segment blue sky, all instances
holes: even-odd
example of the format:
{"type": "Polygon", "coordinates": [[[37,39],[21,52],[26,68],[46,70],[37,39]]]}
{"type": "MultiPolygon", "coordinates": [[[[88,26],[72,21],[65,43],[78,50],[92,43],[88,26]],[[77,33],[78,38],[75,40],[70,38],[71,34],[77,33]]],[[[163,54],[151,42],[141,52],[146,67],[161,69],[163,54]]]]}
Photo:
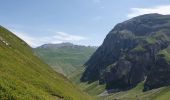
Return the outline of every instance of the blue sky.
{"type": "Polygon", "coordinates": [[[108,33],[116,24],[133,17],[144,14],[151,13],[170,14],[170,0],[1,0],[0,7],[0,25],[1,25],[9,29],[33,47],[35,47],[47,43],[53,43],[70,42],[75,44],[88,45],[97,46],[101,44],[108,33]]]}

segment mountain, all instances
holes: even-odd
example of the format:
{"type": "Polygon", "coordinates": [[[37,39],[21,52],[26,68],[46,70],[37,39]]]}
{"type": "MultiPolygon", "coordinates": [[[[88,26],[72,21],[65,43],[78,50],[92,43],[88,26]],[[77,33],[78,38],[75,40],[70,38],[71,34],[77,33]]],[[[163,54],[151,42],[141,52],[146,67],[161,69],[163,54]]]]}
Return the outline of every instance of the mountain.
{"type": "Polygon", "coordinates": [[[83,92],[74,85],[67,79],[62,75],[56,72],[50,67],[42,61],[33,53],[32,48],[31,48],[22,40],[16,36],[11,32],[1,26],[0,27],[0,79],[0,100],[92,100],[94,99],[89,96],[83,92]]]}
{"type": "Polygon", "coordinates": [[[147,15],[142,15],[123,22],[116,25],[109,33],[106,37],[103,43],[96,51],[92,56],[85,64],[86,69],[81,78],[81,81],[90,83],[98,81],[102,84],[106,84],[106,89],[112,92],[116,92],[124,90],[128,90],[136,86],[140,83],[144,81],[143,91],[146,91],[164,86],[170,85],[170,28],[170,15],[150,14],[145,14],[147,15]]]}
{"type": "Polygon", "coordinates": [[[98,47],[86,46],[76,45],[69,43],[61,43],[59,44],[45,44],[41,46],[34,49],[35,53],[48,64],[55,70],[60,73],[64,74],[65,76],[70,77],[71,75],[72,74],[80,69],[83,69],[83,65],[90,57],[95,51],[97,48],[98,47]]]}

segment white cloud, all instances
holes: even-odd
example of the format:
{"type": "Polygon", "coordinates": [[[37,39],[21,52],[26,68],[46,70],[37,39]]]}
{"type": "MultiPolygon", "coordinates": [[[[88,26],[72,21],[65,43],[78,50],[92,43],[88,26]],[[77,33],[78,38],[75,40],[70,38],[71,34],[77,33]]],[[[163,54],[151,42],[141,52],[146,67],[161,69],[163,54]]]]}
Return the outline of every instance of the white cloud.
{"type": "Polygon", "coordinates": [[[62,41],[76,41],[85,40],[86,38],[81,36],[73,35],[63,32],[56,32],[56,34],[54,36],[55,39],[62,41]]]}
{"type": "Polygon", "coordinates": [[[31,46],[34,47],[41,46],[39,45],[50,43],[55,43],[70,42],[74,42],[83,40],[87,39],[87,38],[80,36],[70,34],[63,32],[58,32],[52,33],[54,34],[50,36],[36,37],[31,36],[26,33],[17,31],[15,30],[11,30],[12,32],[22,39],[31,46]]]}
{"type": "Polygon", "coordinates": [[[161,5],[163,6],[159,6],[148,8],[131,8],[131,12],[126,16],[129,18],[130,18],[145,14],[153,13],[157,13],[165,15],[170,14],[170,5],[161,5]]]}

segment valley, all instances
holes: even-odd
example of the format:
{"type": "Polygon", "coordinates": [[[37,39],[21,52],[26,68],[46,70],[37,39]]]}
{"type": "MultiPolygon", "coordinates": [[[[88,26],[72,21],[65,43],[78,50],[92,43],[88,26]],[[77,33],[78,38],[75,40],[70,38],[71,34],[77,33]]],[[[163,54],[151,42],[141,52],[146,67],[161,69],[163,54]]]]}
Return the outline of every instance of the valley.
{"type": "Polygon", "coordinates": [[[90,46],[76,45],[68,42],[55,44],[45,44],[35,48],[31,48],[27,43],[2,26],[0,28],[0,80],[0,100],[168,100],[170,97],[170,35],[170,15],[163,15],[153,13],[155,14],[147,14],[139,16],[133,18],[118,24],[109,32],[101,46],[90,46]]]}
{"type": "Polygon", "coordinates": [[[41,58],[55,70],[64,75],[68,77],[73,73],[79,69],[83,69],[83,65],[90,57],[95,51],[97,48],[98,47],[82,46],[76,45],[69,43],[63,43],[59,44],[46,44],[36,48],[34,48],[35,53],[41,58]]]}
{"type": "MultiPolygon", "coordinates": [[[[67,44],[63,50],[60,48],[54,48],[55,45],[51,45],[54,51],[51,57],[53,58],[57,56],[59,58],[63,58],[59,54],[55,56],[53,55],[57,52],[61,52],[68,58],[77,57],[79,60],[75,60],[82,63],[76,64],[75,65],[71,63],[74,59],[70,59],[68,62],[65,58],[62,63],[67,64],[66,66],[61,66],[65,69],[67,67],[76,66],[76,69],[73,71],[69,69],[70,73],[62,71],[62,72],[67,73],[68,78],[75,84],[77,84],[80,88],[82,90],[93,96],[97,96],[97,99],[106,100],[113,100],[111,99],[120,100],[166,100],[170,97],[168,95],[170,91],[169,88],[166,84],[169,84],[168,81],[169,74],[164,74],[169,68],[169,45],[170,41],[169,34],[169,15],[165,16],[157,14],[149,14],[136,17],[115,26],[115,28],[109,33],[101,46],[90,51],[84,47],[79,46],[82,50],[74,52],[73,48],[73,44],[67,44]],[[153,80],[149,80],[151,76],[156,74],[156,73],[163,76],[153,76],[159,79],[160,83],[153,80]],[[85,53],[82,55],[78,52],[83,51],[85,53]],[[66,53],[71,53],[74,55],[66,54],[66,53]],[[85,59],[83,55],[87,55],[85,59]],[[163,68],[162,66],[168,66],[163,68]],[[83,62],[80,61],[83,59],[83,62]],[[151,70],[152,72],[148,72],[151,70]],[[136,26],[139,25],[139,27],[136,26]]],[[[39,50],[37,54],[41,56],[38,56],[41,58],[55,69],[54,65],[50,64],[50,61],[53,61],[54,59],[49,60],[50,56],[45,55],[52,51],[48,47],[42,47],[36,48],[39,50]],[[45,49],[50,52],[45,52],[41,49],[45,49]]],[[[56,66],[60,66],[56,64],[61,61],[55,58],[56,66]]]]}
{"type": "Polygon", "coordinates": [[[91,56],[95,51],[96,51],[97,47],[84,46],[76,45],[69,43],[63,43],[59,44],[46,44],[39,47],[33,49],[38,57],[41,58],[56,71],[64,75],[74,83],[80,87],[83,91],[88,93],[94,96],[99,94],[105,90],[105,85],[101,85],[101,87],[98,82],[95,82],[91,84],[81,82],[80,79],[85,69],[84,64],[91,56]]]}

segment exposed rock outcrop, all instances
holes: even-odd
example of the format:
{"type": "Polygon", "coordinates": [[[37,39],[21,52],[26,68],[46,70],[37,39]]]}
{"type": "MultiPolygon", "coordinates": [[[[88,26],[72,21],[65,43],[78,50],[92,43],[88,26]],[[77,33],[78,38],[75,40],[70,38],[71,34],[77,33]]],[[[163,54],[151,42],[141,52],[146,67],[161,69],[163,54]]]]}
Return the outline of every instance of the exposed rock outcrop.
{"type": "MultiPolygon", "coordinates": [[[[169,64],[165,61],[163,62],[159,56],[161,51],[167,49],[170,44],[170,15],[151,14],[147,14],[133,18],[127,21],[120,23],[113,28],[106,37],[103,43],[93,55],[85,65],[86,69],[80,81],[84,81],[93,82],[99,80],[100,84],[106,84],[106,89],[124,90],[129,89],[135,86],[140,82],[146,80],[145,86],[148,89],[156,88],[160,86],[169,85],[170,78],[165,78],[166,74],[153,76],[155,73],[159,72],[159,68],[165,70],[170,68],[169,64]],[[166,84],[159,83],[164,81],[168,79],[166,84]],[[160,79],[159,76],[164,77],[160,79]],[[154,79],[160,81],[154,81],[154,79]]],[[[169,74],[166,70],[168,76],[170,76],[170,72],[169,74]]],[[[164,55],[166,54],[161,54],[164,55]]]]}

